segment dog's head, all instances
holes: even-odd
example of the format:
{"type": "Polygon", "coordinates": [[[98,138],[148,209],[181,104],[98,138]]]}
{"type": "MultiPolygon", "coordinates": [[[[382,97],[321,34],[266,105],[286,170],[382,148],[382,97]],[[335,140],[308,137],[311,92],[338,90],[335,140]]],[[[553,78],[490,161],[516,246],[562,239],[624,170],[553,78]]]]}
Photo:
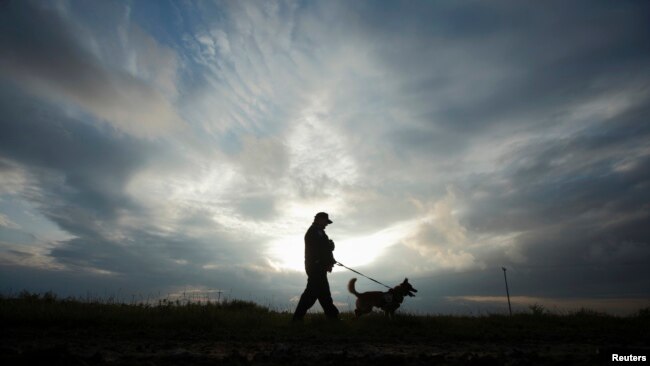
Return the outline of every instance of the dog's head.
{"type": "Polygon", "coordinates": [[[415,295],[414,293],[419,292],[409,283],[407,278],[405,278],[405,279],[399,286],[403,294],[412,297],[416,296],[415,295]]]}

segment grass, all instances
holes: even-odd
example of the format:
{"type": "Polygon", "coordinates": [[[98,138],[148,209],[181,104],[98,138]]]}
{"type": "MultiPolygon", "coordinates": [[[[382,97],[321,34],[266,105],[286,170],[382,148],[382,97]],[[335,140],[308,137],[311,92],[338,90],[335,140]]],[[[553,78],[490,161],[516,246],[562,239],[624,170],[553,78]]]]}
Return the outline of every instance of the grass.
{"type": "Polygon", "coordinates": [[[309,314],[303,324],[291,324],[291,312],[275,311],[251,302],[236,300],[226,300],[219,302],[190,302],[162,300],[154,304],[123,304],[112,300],[67,298],[61,299],[52,293],[34,294],[24,292],[16,297],[0,297],[0,322],[5,328],[17,330],[96,332],[145,335],[149,337],[166,337],[170,335],[198,336],[216,340],[261,341],[325,339],[347,341],[400,342],[406,343],[419,342],[556,342],[625,343],[634,344],[650,340],[650,309],[642,309],[635,316],[619,317],[584,309],[567,314],[553,314],[538,306],[532,307],[530,312],[515,314],[511,317],[506,315],[462,316],[401,314],[390,321],[380,314],[373,314],[357,319],[350,313],[341,314],[341,321],[336,323],[329,322],[320,314],[309,314]]]}

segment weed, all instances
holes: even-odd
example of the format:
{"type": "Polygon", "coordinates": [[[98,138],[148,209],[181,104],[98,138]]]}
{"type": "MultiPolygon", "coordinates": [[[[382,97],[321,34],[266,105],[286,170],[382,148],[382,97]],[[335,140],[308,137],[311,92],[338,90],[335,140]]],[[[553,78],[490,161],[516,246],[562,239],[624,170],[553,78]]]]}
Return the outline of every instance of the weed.
{"type": "Polygon", "coordinates": [[[532,304],[534,305],[530,305],[529,308],[534,316],[541,316],[546,314],[547,312],[546,308],[542,305],[538,304],[532,304]]]}
{"type": "Polygon", "coordinates": [[[634,316],[618,317],[585,309],[565,314],[553,314],[540,305],[530,306],[531,313],[522,313],[511,316],[492,314],[477,316],[397,314],[392,320],[379,313],[373,313],[357,319],[349,312],[342,313],[340,322],[330,322],[321,314],[308,314],[302,327],[291,323],[291,311],[276,311],[252,302],[233,299],[200,302],[166,299],[128,304],[89,296],[84,299],[58,298],[54,293],[34,294],[23,291],[16,297],[0,297],[0,323],[10,329],[48,329],[80,331],[100,329],[104,331],[121,333],[144,332],[153,337],[165,337],[175,333],[196,333],[209,339],[250,340],[294,340],[307,338],[348,339],[383,342],[441,341],[518,342],[530,340],[558,341],[579,339],[620,340],[627,339],[631,342],[649,338],[650,320],[648,307],[634,316]]]}

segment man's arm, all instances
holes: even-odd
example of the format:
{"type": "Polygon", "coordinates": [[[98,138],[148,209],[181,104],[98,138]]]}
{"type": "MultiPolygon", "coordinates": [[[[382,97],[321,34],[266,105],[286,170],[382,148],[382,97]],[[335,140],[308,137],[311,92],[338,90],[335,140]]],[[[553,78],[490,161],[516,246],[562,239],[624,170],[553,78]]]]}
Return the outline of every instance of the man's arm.
{"type": "Polygon", "coordinates": [[[325,267],[328,272],[332,272],[333,268],[337,261],[335,259],[333,255],[333,252],[335,248],[335,246],[334,242],[325,235],[326,242],[323,247],[325,248],[323,255],[325,259],[324,261],[325,267]]]}
{"type": "Polygon", "coordinates": [[[331,272],[333,266],[336,262],[333,256],[334,244],[323,231],[311,230],[307,233],[306,240],[307,244],[312,252],[314,261],[318,266],[331,272]]]}

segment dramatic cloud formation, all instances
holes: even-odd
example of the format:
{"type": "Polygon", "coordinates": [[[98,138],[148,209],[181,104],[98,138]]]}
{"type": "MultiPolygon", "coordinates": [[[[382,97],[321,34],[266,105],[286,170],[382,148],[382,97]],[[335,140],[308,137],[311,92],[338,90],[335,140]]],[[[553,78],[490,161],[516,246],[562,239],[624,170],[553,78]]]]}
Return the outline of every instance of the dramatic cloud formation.
{"type": "MultiPolygon", "coordinates": [[[[408,278],[420,292],[404,308],[422,312],[471,312],[504,309],[502,265],[507,267],[516,306],[540,302],[556,308],[586,306],[622,313],[649,304],[650,212],[650,37],[649,6],[638,2],[405,2],[258,2],[136,3],[7,1],[0,6],[0,290],[52,290],[64,294],[166,296],[186,292],[246,298],[290,309],[304,286],[302,237],[316,211],[328,211],[335,222],[327,231],[336,242],[336,259],[389,284],[408,278]]],[[[334,298],[344,309],[350,301],[344,284],[354,275],[338,267],[330,277],[334,298]]],[[[377,289],[372,282],[360,280],[358,289],[377,289]]]]}
{"type": "Polygon", "coordinates": [[[93,33],[87,29],[88,25],[78,23],[59,10],[42,8],[25,3],[14,2],[5,6],[0,44],[6,51],[0,64],[4,76],[21,85],[36,95],[63,103],[70,103],[130,133],[140,136],[157,135],[182,123],[165,95],[175,96],[176,57],[173,50],[158,45],[155,40],[125,20],[114,17],[111,31],[120,37],[111,41],[120,43],[116,50],[111,43],[99,36],[93,39],[82,39],[93,33]]]}

